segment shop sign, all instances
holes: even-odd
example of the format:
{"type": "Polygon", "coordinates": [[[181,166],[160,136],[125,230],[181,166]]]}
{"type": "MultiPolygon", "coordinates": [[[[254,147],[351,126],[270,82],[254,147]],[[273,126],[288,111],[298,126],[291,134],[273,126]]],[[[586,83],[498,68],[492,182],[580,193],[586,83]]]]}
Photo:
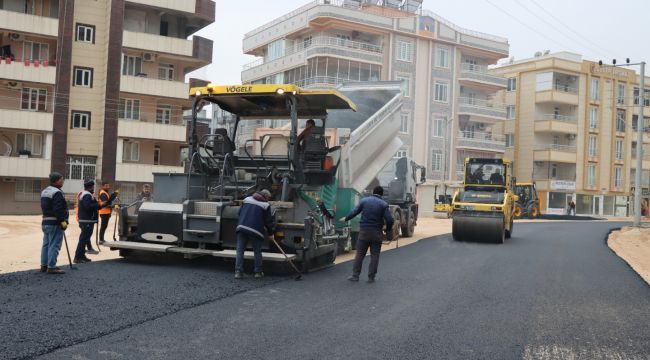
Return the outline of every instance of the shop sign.
{"type": "Polygon", "coordinates": [[[553,190],[560,190],[575,191],[576,189],[576,183],[573,181],[554,180],[550,180],[550,189],[553,190]]]}
{"type": "Polygon", "coordinates": [[[566,213],[566,209],[552,208],[548,208],[547,207],[546,214],[551,215],[565,215],[566,213]]]}

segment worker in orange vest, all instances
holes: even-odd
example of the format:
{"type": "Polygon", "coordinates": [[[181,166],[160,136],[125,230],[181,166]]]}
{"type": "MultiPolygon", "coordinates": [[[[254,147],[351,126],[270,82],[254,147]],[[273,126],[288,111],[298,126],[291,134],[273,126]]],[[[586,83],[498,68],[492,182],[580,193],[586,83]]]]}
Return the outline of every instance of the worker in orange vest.
{"type": "MultiPolygon", "coordinates": [[[[99,244],[105,244],[105,233],[109,223],[112,212],[112,206],[107,206],[102,208],[98,211],[101,221],[99,233],[99,244]]],[[[100,205],[108,204],[110,197],[109,192],[111,188],[111,184],[107,181],[103,181],[102,186],[99,193],[98,201],[100,205]]]]}
{"type": "Polygon", "coordinates": [[[109,198],[108,202],[101,205],[99,204],[93,194],[95,190],[95,185],[94,180],[90,179],[84,180],[84,190],[77,195],[77,218],[81,231],[79,241],[73,262],[80,263],[90,262],[91,260],[86,257],[86,248],[90,243],[94,225],[98,220],[98,211],[106,207],[110,207],[117,194],[113,193],[109,198]]]}

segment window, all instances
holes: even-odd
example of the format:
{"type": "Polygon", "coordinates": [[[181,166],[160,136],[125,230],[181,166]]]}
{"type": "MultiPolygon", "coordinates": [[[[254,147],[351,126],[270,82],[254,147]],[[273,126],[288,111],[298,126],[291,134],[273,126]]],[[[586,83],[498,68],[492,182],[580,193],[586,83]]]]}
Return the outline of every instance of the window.
{"type": "Polygon", "coordinates": [[[94,179],[96,175],[96,163],[97,159],[96,157],[76,156],[68,156],[66,163],[66,179],[82,180],[87,179],[94,179]]]}
{"type": "Polygon", "coordinates": [[[135,120],[139,120],[140,110],[140,100],[131,99],[127,99],[121,98],[120,101],[118,111],[118,118],[122,119],[135,120]]]}
{"type": "Polygon", "coordinates": [[[142,58],[140,57],[130,56],[124,55],[123,58],[122,71],[122,75],[134,76],[142,73],[142,58]]]}
{"type": "Polygon", "coordinates": [[[616,117],[616,131],[619,132],[625,132],[625,111],[623,110],[617,110],[616,117]]]}
{"type": "Polygon", "coordinates": [[[588,146],[588,155],[591,157],[597,156],[597,137],[595,136],[591,136],[589,137],[588,146]]]}
{"type": "Polygon", "coordinates": [[[79,67],[75,66],[74,69],[74,83],[73,81],[74,86],[87,87],[92,87],[92,79],[93,69],[89,68],[79,67]]]}
{"type": "MultiPolygon", "coordinates": [[[[650,106],[650,90],[648,89],[647,88],[644,92],[644,102],[645,106],[650,106]]],[[[639,100],[640,94],[639,88],[635,88],[634,91],[634,105],[639,105],[640,99],[639,100]]]]}
{"type": "Polygon", "coordinates": [[[312,44],[312,37],[311,35],[303,38],[303,48],[307,48],[311,46],[312,44]]]}
{"type": "Polygon", "coordinates": [[[599,100],[599,79],[592,79],[591,82],[591,88],[590,92],[591,100],[595,101],[598,100],[599,100]]]}
{"type": "Polygon", "coordinates": [[[408,155],[408,151],[404,149],[400,149],[402,150],[399,150],[395,153],[394,158],[400,158],[407,157],[408,155]]]}
{"type": "Polygon", "coordinates": [[[403,112],[400,115],[401,122],[400,131],[402,133],[408,133],[410,118],[409,113],[403,112]]]}
{"type": "Polygon", "coordinates": [[[512,77],[507,79],[507,91],[516,91],[516,77],[512,77]]]}
{"type": "Polygon", "coordinates": [[[590,186],[592,187],[596,185],[596,166],[594,165],[588,165],[588,186],[590,186]]]}
{"type": "Polygon", "coordinates": [[[446,47],[436,46],[435,65],[436,67],[443,68],[449,68],[449,48],[446,47]]]}
{"type": "Polygon", "coordinates": [[[413,53],[412,52],[412,46],[413,46],[411,42],[400,40],[399,42],[398,40],[397,53],[397,60],[403,61],[412,62],[413,53]]]}
{"type": "Polygon", "coordinates": [[[625,104],[625,85],[623,84],[618,84],[617,104],[625,104]]]}
{"type": "Polygon", "coordinates": [[[161,63],[158,68],[158,78],[161,80],[175,81],[174,74],[174,65],[161,63]]]}
{"type": "Polygon", "coordinates": [[[598,126],[598,108],[596,107],[591,107],[590,110],[590,121],[589,123],[590,129],[596,129],[598,126]]]}
{"type": "Polygon", "coordinates": [[[617,166],[617,167],[614,168],[614,184],[616,188],[621,188],[622,186],[622,168],[617,166]]]}
{"type": "Polygon", "coordinates": [[[139,143],[134,141],[126,141],[126,139],[123,143],[123,161],[139,161],[139,143]]]}
{"type": "Polygon", "coordinates": [[[29,151],[32,156],[42,156],[42,135],[33,133],[17,133],[17,151],[29,151]]]}
{"type": "Polygon", "coordinates": [[[505,134],[505,144],[506,148],[514,147],[515,143],[515,138],[514,134],[510,133],[509,134],[505,134]]]}
{"type": "Polygon", "coordinates": [[[39,180],[16,180],[15,193],[15,201],[39,201],[41,192],[41,184],[39,180]]]}
{"type": "Polygon", "coordinates": [[[395,75],[395,79],[401,81],[402,81],[402,89],[403,97],[410,97],[410,79],[411,79],[410,75],[395,75]]]}
{"type": "Polygon", "coordinates": [[[169,124],[170,122],[171,116],[171,112],[172,108],[171,105],[159,105],[157,106],[156,115],[156,123],[163,124],[169,124]]]}
{"type": "Polygon", "coordinates": [[[615,156],[616,160],[622,160],[623,158],[623,140],[617,139],[615,143],[615,156]]]}
{"type": "Polygon", "coordinates": [[[342,46],[346,46],[351,39],[351,37],[347,35],[341,34],[336,34],[337,42],[336,40],[337,45],[342,46]]]}
{"type": "Polygon", "coordinates": [[[21,110],[40,111],[46,111],[47,90],[43,89],[27,88],[23,88],[21,96],[21,110]]]}
{"type": "Polygon", "coordinates": [[[90,112],[74,111],[72,111],[72,115],[71,126],[72,129],[86,129],[90,130],[90,126],[91,114],[90,112]]]}
{"type": "Polygon", "coordinates": [[[551,178],[553,179],[557,178],[557,173],[558,169],[557,168],[557,164],[551,164],[551,178]]]}
{"type": "Polygon", "coordinates": [[[448,100],[448,83],[437,81],[435,82],[434,99],[436,101],[443,102],[447,102],[448,100]]]}
{"type": "Polygon", "coordinates": [[[445,119],[441,118],[435,118],[434,121],[433,132],[433,136],[436,137],[444,137],[444,133],[445,119]]]}
{"type": "Polygon", "coordinates": [[[77,24],[76,27],[76,41],[83,42],[91,43],[95,44],[95,26],[83,24],[77,24]]]}
{"type": "Polygon", "coordinates": [[[508,105],[506,108],[506,119],[509,120],[515,119],[515,111],[516,109],[514,105],[508,105]]]}
{"type": "Polygon", "coordinates": [[[281,57],[285,55],[285,39],[279,39],[268,44],[266,57],[266,61],[268,61],[276,59],[281,57]]]}
{"type": "Polygon", "coordinates": [[[49,45],[45,43],[40,43],[29,41],[23,41],[23,59],[32,62],[35,60],[42,62],[45,60],[49,60],[49,45]]]}
{"type": "Polygon", "coordinates": [[[159,145],[155,145],[154,148],[154,155],[153,157],[154,165],[160,165],[160,147],[159,145]]]}
{"type": "Polygon", "coordinates": [[[442,154],[439,150],[434,150],[432,156],[432,171],[441,171],[442,169],[442,154]]]}

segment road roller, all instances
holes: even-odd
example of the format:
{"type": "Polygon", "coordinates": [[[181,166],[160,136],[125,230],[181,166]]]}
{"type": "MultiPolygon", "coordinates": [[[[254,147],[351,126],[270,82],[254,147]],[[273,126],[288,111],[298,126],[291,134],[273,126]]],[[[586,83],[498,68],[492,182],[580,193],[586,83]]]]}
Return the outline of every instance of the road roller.
{"type": "Polygon", "coordinates": [[[452,202],[452,233],[454,240],[460,241],[496,243],[502,244],[506,238],[511,238],[513,231],[513,211],[517,197],[512,190],[515,182],[511,175],[511,163],[505,159],[483,158],[466,158],[464,163],[465,169],[463,188],[455,193],[452,202]]]}

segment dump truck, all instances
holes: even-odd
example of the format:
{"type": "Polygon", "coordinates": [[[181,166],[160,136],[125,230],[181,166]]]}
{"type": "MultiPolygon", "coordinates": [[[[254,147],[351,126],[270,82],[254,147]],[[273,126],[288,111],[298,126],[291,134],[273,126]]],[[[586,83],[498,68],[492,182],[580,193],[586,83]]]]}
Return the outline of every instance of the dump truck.
{"type": "MultiPolygon", "coordinates": [[[[234,258],[236,254],[236,230],[239,210],[244,198],[262,189],[270,189],[273,198],[271,202],[277,227],[274,236],[287,256],[283,255],[270,240],[265,239],[262,246],[264,261],[284,262],[292,259],[301,266],[304,272],[332,264],[338,252],[338,244],[350,241],[349,226],[334,226],[334,215],[323,201],[322,194],[329,188],[336,188],[337,173],[341,160],[341,147],[329,147],[324,136],[328,118],[328,111],[337,110],[353,112],[358,108],[351,100],[336,90],[306,90],[290,84],[252,84],[250,85],[216,86],[211,85],[192,89],[190,95],[193,99],[188,172],[175,174],[165,173],[154,174],[154,201],[120,209],[119,240],[105,243],[109,248],[120,250],[121,256],[128,256],[134,251],[144,251],[182,254],[187,257],[206,256],[234,258]],[[279,155],[236,154],[234,142],[240,122],[260,119],[287,119],[290,124],[290,134],[286,152],[279,155]],[[231,134],[224,128],[198,138],[196,125],[198,112],[205,103],[213,103],[235,115],[235,124],[231,134]],[[317,119],[317,124],[304,139],[302,146],[298,143],[298,129],[299,119],[317,119]]],[[[245,251],[245,259],[252,259],[253,251],[245,251]]]]}
{"type": "Polygon", "coordinates": [[[514,206],[517,198],[513,191],[515,181],[511,176],[511,165],[509,161],[503,159],[483,158],[466,158],[465,163],[465,172],[463,188],[456,192],[452,201],[452,237],[457,241],[485,242],[494,243],[503,243],[505,238],[510,238],[513,233],[514,206]]]}
{"type": "Polygon", "coordinates": [[[514,187],[514,192],[518,199],[515,204],[514,213],[515,218],[518,219],[525,217],[532,219],[538,218],[540,214],[540,202],[537,193],[535,183],[516,183],[514,187]]]}

